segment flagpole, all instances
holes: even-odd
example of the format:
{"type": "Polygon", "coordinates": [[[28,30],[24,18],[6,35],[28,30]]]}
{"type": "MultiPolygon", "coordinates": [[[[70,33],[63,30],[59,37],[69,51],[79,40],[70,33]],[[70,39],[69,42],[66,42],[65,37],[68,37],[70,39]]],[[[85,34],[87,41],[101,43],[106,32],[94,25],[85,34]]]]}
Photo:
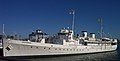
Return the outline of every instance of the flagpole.
{"type": "Polygon", "coordinates": [[[3,36],[6,37],[5,30],[4,24],[3,23],[3,28],[2,33],[3,31],[3,36]]]}
{"type": "Polygon", "coordinates": [[[3,36],[5,34],[4,31],[4,23],[3,26],[3,36]]]}

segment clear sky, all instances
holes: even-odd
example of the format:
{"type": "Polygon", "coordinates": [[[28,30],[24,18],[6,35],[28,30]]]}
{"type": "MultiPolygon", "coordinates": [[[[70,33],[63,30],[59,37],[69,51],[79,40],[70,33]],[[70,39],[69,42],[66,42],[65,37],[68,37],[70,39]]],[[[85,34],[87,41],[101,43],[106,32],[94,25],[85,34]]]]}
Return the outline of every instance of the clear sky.
{"type": "Polygon", "coordinates": [[[5,33],[8,34],[15,34],[15,33],[19,34],[24,35],[24,36],[28,34],[32,31],[39,28],[45,32],[52,35],[53,34],[57,33],[59,30],[60,29],[64,27],[69,27],[71,28],[72,21],[72,17],[69,13],[69,11],[68,9],[72,8],[76,10],[75,25],[75,33],[79,33],[84,30],[88,31],[89,32],[93,32],[98,33],[98,32],[100,29],[100,25],[97,21],[97,18],[101,17],[103,18],[104,34],[105,32],[107,36],[112,36],[118,38],[120,37],[120,0],[0,0],[0,35],[2,32],[2,24],[5,24],[5,33]],[[109,33],[110,35],[107,34],[109,33]]]}

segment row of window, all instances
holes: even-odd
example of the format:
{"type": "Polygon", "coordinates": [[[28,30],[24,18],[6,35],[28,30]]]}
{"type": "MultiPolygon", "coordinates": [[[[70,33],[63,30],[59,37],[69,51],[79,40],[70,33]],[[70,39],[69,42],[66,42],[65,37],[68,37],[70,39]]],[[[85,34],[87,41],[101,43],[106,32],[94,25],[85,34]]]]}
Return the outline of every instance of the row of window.
{"type": "MultiPolygon", "coordinates": [[[[84,49],[68,49],[58,48],[54,48],[54,50],[61,50],[65,51],[63,50],[70,51],[84,51],[84,49]]],[[[45,47],[42,49],[47,49],[51,50],[51,48],[45,47]]],[[[33,48],[32,45],[31,48],[33,48]]],[[[39,48],[37,47],[36,47],[37,49],[39,48]]],[[[52,47],[52,49],[53,49],[53,48],[52,47]]]]}
{"type": "MultiPolygon", "coordinates": [[[[85,50],[89,51],[89,49],[87,49],[87,47],[84,49],[69,49],[65,48],[67,49],[61,48],[55,48],[43,47],[44,50],[54,50],[59,51],[57,50],[62,51],[85,51],[85,50]]],[[[38,49],[40,47],[35,47],[34,45],[34,48],[38,49]]],[[[93,49],[94,49],[94,47],[90,48],[93,49]]],[[[30,47],[33,48],[33,46],[30,47]]],[[[8,49],[8,48],[7,47],[7,49],[8,49]]],[[[99,49],[100,49],[100,48],[99,47],[99,49]]]]}
{"type": "MultiPolygon", "coordinates": [[[[65,51],[63,50],[70,51],[84,51],[84,49],[68,49],[58,48],[54,48],[54,50],[61,50],[65,51]]],[[[48,48],[44,47],[44,49],[49,49],[50,50],[52,48],[48,48]]]]}

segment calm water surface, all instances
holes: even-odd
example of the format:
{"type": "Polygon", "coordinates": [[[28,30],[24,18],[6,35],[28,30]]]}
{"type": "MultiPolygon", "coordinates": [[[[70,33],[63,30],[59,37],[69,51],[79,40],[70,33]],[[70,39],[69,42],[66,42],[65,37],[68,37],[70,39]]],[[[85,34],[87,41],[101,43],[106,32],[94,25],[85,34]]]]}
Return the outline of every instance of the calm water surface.
{"type": "MultiPolygon", "coordinates": [[[[15,59],[17,59],[13,61],[120,61],[120,47],[119,49],[120,45],[117,50],[118,51],[109,52],[103,53],[91,54],[81,55],[67,56],[51,57],[44,57],[40,58],[42,57],[32,58],[23,58],[25,59],[21,58],[16,58],[18,59],[14,58],[15,59]]],[[[0,61],[4,61],[2,60],[0,60],[0,61]]],[[[3,60],[6,61],[8,60],[3,60]]]]}

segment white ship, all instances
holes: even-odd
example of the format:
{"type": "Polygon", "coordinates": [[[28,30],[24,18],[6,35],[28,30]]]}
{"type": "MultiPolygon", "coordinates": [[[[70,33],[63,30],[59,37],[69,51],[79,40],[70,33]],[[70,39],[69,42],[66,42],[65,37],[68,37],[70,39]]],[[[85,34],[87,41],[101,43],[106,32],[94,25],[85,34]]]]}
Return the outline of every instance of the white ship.
{"type": "MultiPolygon", "coordinates": [[[[8,38],[7,39],[5,38],[2,39],[3,43],[2,41],[2,48],[1,48],[3,52],[3,56],[5,57],[18,56],[38,56],[55,55],[61,55],[76,54],[80,54],[95,53],[104,52],[113,51],[117,49],[117,39],[105,38],[101,37],[103,38],[96,38],[95,33],[92,33],[88,34],[87,31],[82,31],[80,35],[74,36],[74,29],[73,27],[72,30],[68,28],[64,28],[60,30],[57,35],[46,37],[48,36],[45,36],[44,32],[43,32],[40,30],[36,30],[36,31],[31,33],[30,35],[29,33],[29,40],[25,41],[21,40],[16,40],[8,38]]],[[[73,17],[74,19],[74,15],[73,13],[73,17]]],[[[72,26],[74,27],[74,25],[72,26]]]]}

